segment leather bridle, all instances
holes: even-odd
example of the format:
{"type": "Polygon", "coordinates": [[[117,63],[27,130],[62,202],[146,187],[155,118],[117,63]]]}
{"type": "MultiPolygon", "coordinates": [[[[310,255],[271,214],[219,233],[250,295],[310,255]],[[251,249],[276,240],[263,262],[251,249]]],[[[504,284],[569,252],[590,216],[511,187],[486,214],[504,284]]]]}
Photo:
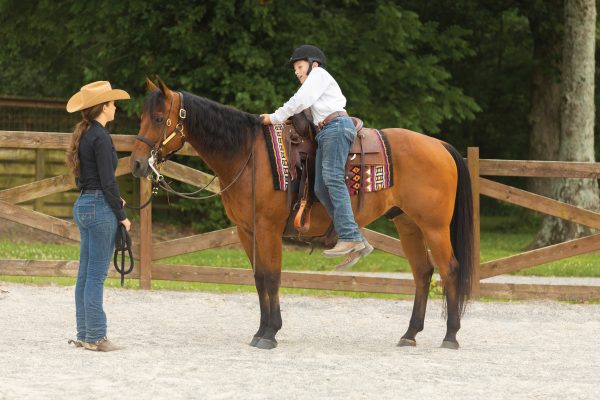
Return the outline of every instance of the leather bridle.
{"type": "MultiPolygon", "coordinates": [[[[162,134],[162,141],[154,142],[141,135],[137,135],[135,139],[144,143],[150,147],[150,151],[151,159],[155,159],[157,164],[167,161],[169,157],[179,150],[184,145],[186,138],[184,131],[184,121],[187,115],[184,105],[184,98],[182,92],[177,92],[180,98],[180,107],[178,115],[178,121],[173,131],[167,133],[168,127],[172,125],[169,117],[165,122],[165,127],[162,134]],[[171,140],[178,135],[179,133],[182,145],[181,147],[171,152],[166,156],[163,157],[162,152],[163,147],[171,140]]],[[[163,176],[155,169],[152,162],[150,166],[157,176],[156,183],[161,185],[167,191],[177,195],[188,199],[199,200],[205,199],[220,195],[233,186],[239,180],[252,158],[252,221],[253,225],[252,238],[252,266],[253,272],[255,275],[256,257],[256,171],[254,145],[253,141],[251,150],[245,162],[231,183],[218,192],[207,196],[197,197],[192,197],[188,195],[194,195],[202,191],[211,184],[216,177],[216,174],[211,181],[198,191],[191,193],[181,193],[176,191],[165,181],[163,176]]],[[[173,105],[174,97],[172,97],[170,106],[167,117],[170,116],[173,105]]]]}
{"type": "Polygon", "coordinates": [[[171,132],[167,132],[168,129],[172,124],[170,117],[171,111],[173,107],[174,96],[172,96],[170,107],[167,116],[164,129],[161,135],[162,139],[157,142],[154,142],[147,138],[141,135],[137,135],[135,139],[144,143],[151,148],[150,155],[156,159],[157,164],[165,161],[185,144],[186,138],[184,131],[184,121],[187,115],[186,109],[184,107],[184,97],[182,92],[176,92],[180,98],[180,108],[178,114],[178,121],[174,128],[171,132]],[[163,148],[170,141],[177,136],[179,134],[181,142],[181,147],[171,152],[165,156],[162,154],[163,148]]]}
{"type": "MultiPolygon", "coordinates": [[[[194,197],[199,193],[205,190],[215,179],[216,175],[203,187],[194,192],[188,193],[179,192],[173,189],[164,179],[157,168],[159,164],[166,161],[182,147],[185,142],[186,138],[184,131],[184,121],[187,115],[184,105],[184,98],[182,92],[173,92],[178,94],[180,98],[180,107],[178,115],[178,122],[173,130],[167,134],[167,128],[172,125],[170,118],[165,121],[165,128],[161,134],[162,140],[156,143],[141,135],[137,135],[136,139],[148,145],[151,149],[150,154],[149,165],[156,177],[151,180],[167,191],[181,197],[193,200],[202,200],[221,195],[223,193],[235,184],[240,178],[252,158],[253,162],[253,178],[254,176],[254,143],[246,160],[237,174],[229,184],[218,192],[206,196],[194,197]],[[163,147],[179,134],[182,143],[181,147],[164,156],[162,154],[163,147]]],[[[170,116],[173,106],[174,96],[172,96],[171,102],[167,116],[170,116]]]]}

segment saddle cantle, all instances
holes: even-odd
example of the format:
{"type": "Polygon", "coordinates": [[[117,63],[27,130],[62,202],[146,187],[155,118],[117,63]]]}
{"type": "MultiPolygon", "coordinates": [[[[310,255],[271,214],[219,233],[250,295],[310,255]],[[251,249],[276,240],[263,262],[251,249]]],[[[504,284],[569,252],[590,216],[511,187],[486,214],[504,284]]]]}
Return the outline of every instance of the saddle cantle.
{"type": "MultiPolygon", "coordinates": [[[[288,191],[288,203],[291,210],[284,236],[296,238],[310,229],[310,212],[313,204],[318,200],[314,192],[315,164],[317,145],[315,138],[316,128],[303,112],[292,117],[282,126],[270,126],[265,130],[273,170],[275,188],[288,191]]],[[[358,195],[359,209],[364,202],[364,193],[383,189],[391,186],[391,161],[389,157],[389,146],[382,132],[371,128],[365,128],[361,119],[351,117],[358,133],[350,149],[345,168],[348,190],[351,195],[358,195]]],[[[335,235],[334,230],[330,228],[328,233],[335,235]]]]}

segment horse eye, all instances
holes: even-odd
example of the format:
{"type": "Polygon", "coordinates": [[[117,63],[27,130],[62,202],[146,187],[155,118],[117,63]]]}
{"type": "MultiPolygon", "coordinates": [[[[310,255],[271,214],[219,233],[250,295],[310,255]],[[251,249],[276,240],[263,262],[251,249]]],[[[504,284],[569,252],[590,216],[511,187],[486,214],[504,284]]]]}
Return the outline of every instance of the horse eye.
{"type": "Polygon", "coordinates": [[[163,122],[164,120],[164,118],[160,116],[156,116],[158,117],[155,117],[155,122],[159,124],[163,122]]]}

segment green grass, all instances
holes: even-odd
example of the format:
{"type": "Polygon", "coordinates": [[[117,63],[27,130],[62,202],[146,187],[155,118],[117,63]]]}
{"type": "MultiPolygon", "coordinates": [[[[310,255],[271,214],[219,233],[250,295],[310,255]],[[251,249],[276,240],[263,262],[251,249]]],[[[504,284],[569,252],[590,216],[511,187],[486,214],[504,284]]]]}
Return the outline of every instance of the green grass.
{"type": "MultiPolygon", "coordinates": [[[[536,233],[531,222],[525,223],[518,217],[503,217],[484,217],[481,222],[481,258],[483,262],[508,256],[522,252],[533,239],[536,233]]],[[[68,245],[25,243],[13,243],[0,240],[0,259],[78,260],[79,245],[68,245]]],[[[514,275],[545,276],[600,277],[600,257],[597,253],[573,257],[519,271],[514,275]]],[[[250,268],[250,264],[243,251],[235,249],[213,249],[168,258],[156,261],[165,264],[196,265],[222,267],[250,268]]],[[[283,255],[283,269],[290,271],[332,271],[338,260],[323,258],[318,247],[312,254],[308,248],[302,250],[286,250],[283,255]]],[[[404,259],[376,250],[368,257],[352,268],[354,272],[410,272],[410,267],[404,259]]],[[[213,284],[209,283],[162,281],[154,280],[151,285],[155,289],[190,291],[237,292],[255,292],[253,286],[213,284]]],[[[0,276],[1,281],[36,284],[74,285],[74,278],[23,277],[19,276],[0,276]]],[[[282,289],[282,293],[322,295],[339,294],[356,297],[404,298],[398,295],[294,289],[282,289]]],[[[396,237],[392,224],[381,219],[368,227],[396,237]]],[[[108,279],[106,285],[110,287],[119,287],[119,279],[108,279]]],[[[126,288],[138,288],[137,280],[126,280],[126,288]]],[[[438,295],[433,287],[432,294],[438,295]]]]}
{"type": "Polygon", "coordinates": [[[51,260],[77,260],[79,257],[79,245],[55,244],[29,243],[13,243],[6,241],[0,241],[0,259],[20,259],[51,260]]]}
{"type": "MultiPolygon", "coordinates": [[[[534,276],[578,277],[600,277],[600,255],[592,253],[568,258],[537,266],[524,269],[513,273],[513,275],[534,276]]],[[[533,240],[533,235],[525,233],[516,233],[488,234],[482,233],[481,238],[481,261],[484,262],[516,254],[524,249],[533,240]]]]}
{"type": "MultiPolygon", "coordinates": [[[[522,252],[536,237],[537,229],[540,225],[540,217],[534,213],[520,213],[510,216],[490,216],[482,217],[481,224],[481,261],[483,262],[505,257],[522,252]]],[[[512,275],[533,276],[577,277],[600,277],[600,253],[592,253],[568,258],[524,269],[512,275]]]]}
{"type": "MultiPolygon", "coordinates": [[[[221,267],[243,267],[250,268],[250,263],[245,254],[242,250],[232,249],[215,249],[166,258],[155,262],[166,264],[197,265],[205,265],[221,267]]],[[[331,271],[341,261],[338,259],[330,259],[322,257],[321,253],[322,249],[316,249],[310,255],[310,249],[304,250],[296,250],[284,251],[283,255],[282,266],[283,270],[294,271],[331,271]]],[[[369,257],[353,268],[353,271],[372,272],[410,272],[410,268],[406,260],[400,258],[380,251],[374,251],[369,257]]]]}

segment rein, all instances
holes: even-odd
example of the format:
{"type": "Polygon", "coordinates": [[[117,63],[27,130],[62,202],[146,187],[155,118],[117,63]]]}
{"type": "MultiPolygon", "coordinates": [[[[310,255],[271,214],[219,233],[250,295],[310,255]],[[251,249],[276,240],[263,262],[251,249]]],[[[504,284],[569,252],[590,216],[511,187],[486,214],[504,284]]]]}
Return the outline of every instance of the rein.
{"type": "Polygon", "coordinates": [[[207,188],[214,180],[216,176],[213,177],[209,183],[199,190],[195,192],[189,193],[183,193],[175,191],[164,179],[160,179],[159,183],[164,190],[171,193],[184,198],[194,200],[202,200],[211,198],[220,195],[230,188],[239,180],[254,154],[254,147],[248,157],[239,171],[231,183],[229,184],[223,189],[218,192],[206,196],[194,197],[190,196],[200,192],[207,188]]]}

